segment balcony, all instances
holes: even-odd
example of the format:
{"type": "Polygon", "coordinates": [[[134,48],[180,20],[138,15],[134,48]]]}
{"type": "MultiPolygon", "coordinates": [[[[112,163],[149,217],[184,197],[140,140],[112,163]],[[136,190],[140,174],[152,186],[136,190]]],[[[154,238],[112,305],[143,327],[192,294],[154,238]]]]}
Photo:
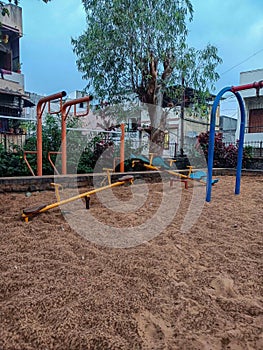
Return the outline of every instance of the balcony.
{"type": "Polygon", "coordinates": [[[24,75],[19,73],[6,71],[7,70],[2,70],[2,75],[0,79],[0,90],[4,90],[7,92],[18,92],[23,94],[24,92],[24,75]]]}
{"type": "Polygon", "coordinates": [[[249,126],[245,128],[245,142],[257,142],[259,143],[263,141],[263,125],[259,125],[255,126],[249,126]]]}

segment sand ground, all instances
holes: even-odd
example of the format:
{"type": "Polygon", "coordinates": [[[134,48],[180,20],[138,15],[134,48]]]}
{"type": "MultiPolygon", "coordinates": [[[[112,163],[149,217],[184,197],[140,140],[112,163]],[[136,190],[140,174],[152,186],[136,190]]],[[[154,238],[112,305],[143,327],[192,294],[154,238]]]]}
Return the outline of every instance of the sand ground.
{"type": "MultiPolygon", "coordinates": [[[[21,220],[21,209],[37,204],[55,201],[54,192],[16,193],[0,193],[0,222],[0,267],[1,273],[0,296],[0,350],[96,349],[195,350],[242,350],[263,349],[263,214],[263,176],[242,176],[241,193],[238,197],[233,194],[235,177],[225,176],[213,187],[212,202],[204,204],[198,219],[188,232],[182,232],[182,223],[193,196],[193,188],[182,189],[179,208],[173,220],[155,237],[136,246],[117,248],[97,244],[78,234],[71,226],[58,207],[35,217],[27,223],[21,220]]],[[[90,213],[104,224],[120,227],[123,231],[139,224],[156,214],[162,195],[161,184],[147,184],[148,192],[145,204],[131,214],[114,213],[92,196],[90,213]]],[[[130,188],[120,187],[114,190],[115,195],[123,202],[131,197],[130,188]]],[[[93,227],[87,225],[86,230],[92,233],[93,227]]]]}

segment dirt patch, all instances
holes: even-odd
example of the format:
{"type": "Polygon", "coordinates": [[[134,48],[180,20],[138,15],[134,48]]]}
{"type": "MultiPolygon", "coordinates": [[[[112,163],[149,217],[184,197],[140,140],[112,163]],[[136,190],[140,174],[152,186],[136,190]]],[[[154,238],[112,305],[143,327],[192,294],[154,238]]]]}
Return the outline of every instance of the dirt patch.
{"type": "MultiPolygon", "coordinates": [[[[242,177],[240,196],[234,196],[235,177],[225,176],[213,187],[211,203],[205,203],[197,222],[184,234],[181,227],[193,195],[193,188],[182,189],[179,208],[174,219],[157,237],[136,247],[118,249],[98,245],[85,239],[74,231],[58,208],[42,213],[26,223],[21,220],[21,210],[41,203],[48,204],[57,200],[52,192],[20,193],[0,194],[1,205],[0,209],[1,273],[0,298],[0,350],[57,349],[102,349],[190,350],[263,349],[263,262],[262,241],[263,223],[262,208],[263,192],[263,177],[242,177]]],[[[105,207],[95,196],[91,198],[90,213],[104,223],[125,229],[142,223],[156,213],[160,204],[160,197],[165,195],[160,184],[148,184],[147,201],[135,211],[126,215],[111,211],[110,204],[105,207]]],[[[124,203],[131,198],[131,189],[123,187],[113,189],[116,197],[124,203]]],[[[87,225],[87,230],[93,229],[87,225]]]]}

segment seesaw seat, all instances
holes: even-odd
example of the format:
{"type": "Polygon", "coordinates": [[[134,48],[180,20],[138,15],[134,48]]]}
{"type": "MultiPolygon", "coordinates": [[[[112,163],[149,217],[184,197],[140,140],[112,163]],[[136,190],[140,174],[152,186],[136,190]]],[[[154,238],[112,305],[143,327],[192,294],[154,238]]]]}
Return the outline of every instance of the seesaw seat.
{"type": "MultiPolygon", "coordinates": [[[[201,171],[197,171],[192,173],[191,173],[189,177],[191,178],[189,179],[200,181],[206,182],[207,180],[207,176],[206,172],[201,171]]],[[[218,182],[220,180],[218,179],[213,179],[212,181],[212,185],[218,182]]]]}
{"type": "Polygon", "coordinates": [[[40,212],[40,210],[41,210],[47,206],[43,204],[41,205],[40,205],[28,208],[23,209],[23,214],[28,215],[36,214],[40,212]]]}
{"type": "Polygon", "coordinates": [[[130,175],[125,175],[121,177],[118,179],[118,182],[125,182],[132,181],[134,178],[134,176],[130,175]]]}

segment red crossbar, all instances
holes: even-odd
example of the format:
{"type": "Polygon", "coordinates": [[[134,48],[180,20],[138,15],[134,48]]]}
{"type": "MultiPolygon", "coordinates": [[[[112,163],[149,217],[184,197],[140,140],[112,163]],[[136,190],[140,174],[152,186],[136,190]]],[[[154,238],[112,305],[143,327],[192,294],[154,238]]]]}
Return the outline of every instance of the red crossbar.
{"type": "Polygon", "coordinates": [[[243,90],[251,89],[255,88],[256,90],[260,90],[258,89],[263,88],[263,81],[258,81],[260,82],[256,82],[248,84],[237,86],[232,86],[231,89],[232,92],[235,92],[243,90]]]}

